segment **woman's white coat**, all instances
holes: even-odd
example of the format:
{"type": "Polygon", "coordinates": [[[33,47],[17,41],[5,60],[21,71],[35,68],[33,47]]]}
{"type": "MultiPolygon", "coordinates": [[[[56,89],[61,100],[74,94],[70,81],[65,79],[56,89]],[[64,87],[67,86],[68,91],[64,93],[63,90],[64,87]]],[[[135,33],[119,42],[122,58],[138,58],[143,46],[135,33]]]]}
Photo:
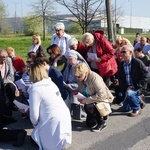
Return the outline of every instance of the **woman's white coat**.
{"type": "Polygon", "coordinates": [[[72,140],[71,121],[70,113],[68,108],[61,97],[59,90],[56,85],[52,82],[50,78],[46,79],[44,79],[41,81],[34,83],[33,84],[29,89],[29,95],[30,115],[30,119],[32,123],[35,127],[31,135],[34,140],[38,145],[40,150],[61,150],[68,143],[70,144],[72,140]]]}

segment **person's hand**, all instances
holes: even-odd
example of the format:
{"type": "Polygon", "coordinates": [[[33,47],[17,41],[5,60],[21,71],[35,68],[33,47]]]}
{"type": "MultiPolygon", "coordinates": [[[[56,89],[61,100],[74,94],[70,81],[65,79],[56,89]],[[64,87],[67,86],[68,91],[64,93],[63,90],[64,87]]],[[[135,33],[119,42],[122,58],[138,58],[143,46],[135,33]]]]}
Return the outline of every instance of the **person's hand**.
{"type": "Polygon", "coordinates": [[[119,82],[118,79],[115,79],[114,84],[113,82],[114,86],[119,86],[119,82]]]}
{"type": "Polygon", "coordinates": [[[74,92],[71,94],[76,95],[78,94],[78,92],[74,92]]]}
{"type": "Polygon", "coordinates": [[[21,113],[26,114],[26,111],[23,109],[19,109],[19,110],[21,113]]]}
{"type": "Polygon", "coordinates": [[[61,54],[60,56],[56,57],[54,62],[58,63],[57,62],[57,61],[62,59],[62,58],[61,54]]]}
{"type": "Polygon", "coordinates": [[[93,60],[96,62],[100,62],[102,60],[98,57],[93,60]]]}
{"type": "Polygon", "coordinates": [[[24,114],[27,114],[25,113],[29,112],[29,107],[26,111],[23,109],[19,109],[20,112],[24,114]]]}
{"type": "Polygon", "coordinates": [[[86,101],[83,99],[78,99],[78,101],[82,104],[86,104],[86,101]]]}
{"type": "Polygon", "coordinates": [[[88,59],[87,57],[87,61],[90,62],[93,60],[89,58],[88,59]]]}

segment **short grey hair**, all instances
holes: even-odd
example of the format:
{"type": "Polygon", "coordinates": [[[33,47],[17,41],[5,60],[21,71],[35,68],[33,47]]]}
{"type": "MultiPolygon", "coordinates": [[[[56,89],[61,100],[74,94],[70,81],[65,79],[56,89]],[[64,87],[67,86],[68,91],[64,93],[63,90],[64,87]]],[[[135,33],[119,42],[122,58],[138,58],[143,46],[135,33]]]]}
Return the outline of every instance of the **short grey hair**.
{"type": "Polygon", "coordinates": [[[64,23],[60,22],[59,22],[55,24],[54,27],[55,30],[65,30],[65,26],[64,23]]]}
{"type": "Polygon", "coordinates": [[[133,54],[134,50],[134,48],[130,45],[128,44],[123,46],[122,45],[121,50],[124,49],[125,49],[132,52],[133,54]]]}
{"type": "Polygon", "coordinates": [[[78,40],[74,37],[73,37],[68,41],[68,45],[69,47],[74,45],[78,44],[78,40]]]}

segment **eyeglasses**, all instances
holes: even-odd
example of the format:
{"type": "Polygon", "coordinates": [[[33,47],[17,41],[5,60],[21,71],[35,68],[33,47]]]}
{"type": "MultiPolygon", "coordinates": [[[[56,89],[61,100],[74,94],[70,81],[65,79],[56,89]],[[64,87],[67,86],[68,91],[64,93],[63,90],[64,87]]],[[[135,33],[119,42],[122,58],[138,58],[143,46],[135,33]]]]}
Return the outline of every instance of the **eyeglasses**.
{"type": "Polygon", "coordinates": [[[128,51],[121,51],[121,53],[125,53],[124,54],[128,51]]]}

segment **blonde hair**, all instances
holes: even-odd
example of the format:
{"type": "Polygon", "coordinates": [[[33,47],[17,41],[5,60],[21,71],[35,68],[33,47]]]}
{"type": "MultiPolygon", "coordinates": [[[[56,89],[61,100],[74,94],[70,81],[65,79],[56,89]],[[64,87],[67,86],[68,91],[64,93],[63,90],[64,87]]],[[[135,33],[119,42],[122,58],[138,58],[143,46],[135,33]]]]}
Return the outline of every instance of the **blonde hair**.
{"type": "Polygon", "coordinates": [[[40,35],[33,35],[32,39],[35,39],[39,42],[37,44],[41,45],[41,40],[40,35]]]}
{"type": "Polygon", "coordinates": [[[48,78],[48,74],[46,70],[42,64],[38,64],[34,63],[36,64],[31,64],[30,66],[30,70],[29,75],[30,73],[30,80],[34,83],[40,81],[45,78],[48,78]]]}
{"type": "Polygon", "coordinates": [[[123,38],[122,39],[121,35],[117,35],[116,37],[116,41],[119,42],[121,42],[123,38]]]}
{"type": "Polygon", "coordinates": [[[89,46],[92,42],[93,44],[94,38],[94,36],[90,33],[86,32],[88,33],[83,34],[82,36],[82,40],[83,44],[86,44],[84,45],[89,46]]]}
{"type": "Polygon", "coordinates": [[[9,55],[10,57],[13,52],[15,55],[15,51],[14,48],[10,47],[7,47],[6,50],[8,54],[8,57],[9,55]]]}
{"type": "Polygon", "coordinates": [[[80,63],[76,65],[73,70],[74,75],[81,75],[81,74],[89,72],[89,69],[85,63],[80,63]]]}

